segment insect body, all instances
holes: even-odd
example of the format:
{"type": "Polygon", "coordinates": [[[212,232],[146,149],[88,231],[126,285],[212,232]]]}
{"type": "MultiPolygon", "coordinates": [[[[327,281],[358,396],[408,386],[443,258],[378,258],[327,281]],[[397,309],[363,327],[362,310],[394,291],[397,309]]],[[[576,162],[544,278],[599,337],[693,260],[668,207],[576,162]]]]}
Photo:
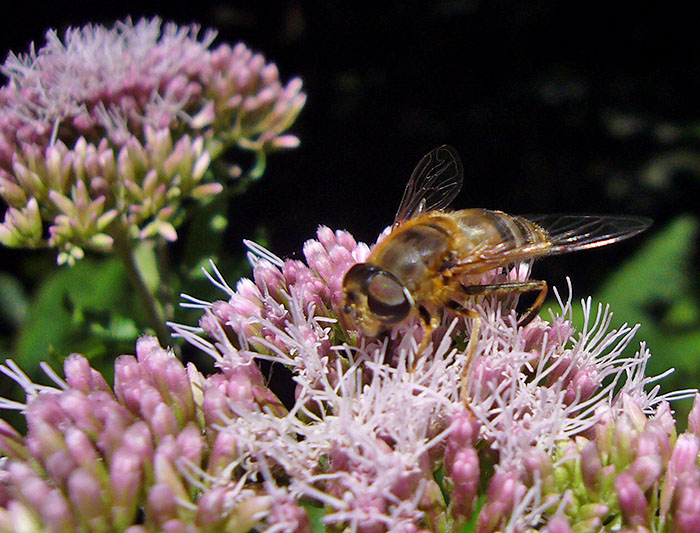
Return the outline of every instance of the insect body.
{"type": "Polygon", "coordinates": [[[362,334],[373,337],[417,314],[423,320],[427,334],[436,326],[439,312],[446,307],[468,316],[475,316],[469,308],[475,297],[490,295],[512,295],[537,291],[536,300],[520,319],[519,325],[525,325],[536,316],[546,296],[547,283],[539,280],[520,280],[483,284],[486,273],[527,263],[539,257],[606,245],[633,236],[647,228],[651,223],[648,219],[636,217],[559,215],[552,216],[522,217],[485,209],[468,209],[448,212],[444,211],[460,190],[463,182],[462,165],[453,148],[443,145],[423,157],[410,178],[390,234],[374,248],[366,262],[354,265],[347,273],[343,281],[344,295],[343,315],[362,334]]]}

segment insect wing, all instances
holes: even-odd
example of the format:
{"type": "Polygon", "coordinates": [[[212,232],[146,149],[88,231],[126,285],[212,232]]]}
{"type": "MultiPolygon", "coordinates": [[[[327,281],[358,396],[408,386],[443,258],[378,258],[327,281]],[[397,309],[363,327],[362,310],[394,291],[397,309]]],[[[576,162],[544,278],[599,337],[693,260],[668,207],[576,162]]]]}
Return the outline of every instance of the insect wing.
{"type": "Polygon", "coordinates": [[[538,215],[534,216],[519,217],[521,221],[533,223],[546,231],[546,239],[517,245],[512,238],[499,243],[486,242],[474,248],[467,257],[455,263],[452,268],[455,273],[476,268],[481,271],[496,267],[528,261],[545,256],[604,246],[632,237],[647,229],[651,224],[651,220],[641,217],[582,215],[538,215]]]}
{"type": "Polygon", "coordinates": [[[451,203],[459,192],[463,183],[463,166],[454,148],[446,144],[431,151],[422,158],[414,170],[405,189],[400,205],[395,218],[394,224],[410,219],[424,211],[444,209],[451,203]]]}
{"type": "Polygon", "coordinates": [[[599,247],[614,243],[635,236],[650,227],[652,220],[643,217],[621,216],[576,215],[539,215],[524,217],[545,229],[549,238],[549,245],[547,255],[565,253],[573,251],[599,247]]]}

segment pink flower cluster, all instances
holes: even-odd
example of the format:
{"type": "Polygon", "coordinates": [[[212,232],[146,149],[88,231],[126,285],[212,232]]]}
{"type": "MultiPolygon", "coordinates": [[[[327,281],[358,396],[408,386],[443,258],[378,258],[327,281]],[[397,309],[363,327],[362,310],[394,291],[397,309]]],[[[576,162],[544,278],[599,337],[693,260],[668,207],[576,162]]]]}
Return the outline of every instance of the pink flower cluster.
{"type": "MultiPolygon", "coordinates": [[[[37,387],[30,395],[25,410],[28,426],[27,435],[22,437],[3,420],[0,429],[0,447],[4,456],[0,478],[0,531],[26,530],[27,523],[58,532],[70,531],[127,530],[131,533],[143,531],[198,531],[221,528],[235,520],[243,529],[257,522],[256,513],[264,512],[270,520],[292,520],[291,503],[285,503],[289,517],[276,517],[271,511],[274,501],[266,491],[263,495],[230,478],[229,466],[236,455],[236,444],[229,433],[215,430],[222,398],[240,402],[240,389],[251,389],[251,381],[261,383],[261,377],[253,372],[246,376],[226,376],[222,373],[205,380],[193,367],[186,368],[170,353],[160,347],[153,338],[145,337],[138,342],[136,357],[124,355],[116,360],[114,392],[82,356],[71,355],[64,364],[65,378],[59,388],[37,387]]],[[[24,377],[15,369],[3,368],[22,383],[24,377]]],[[[306,515],[301,513],[298,530],[303,532],[306,515]]]]}
{"type": "MultiPolygon", "coordinates": [[[[227,302],[197,303],[207,311],[201,323],[203,332],[215,342],[205,347],[222,365],[262,358],[284,364],[295,372],[297,410],[311,409],[312,422],[293,428],[305,443],[295,445],[295,454],[311,443],[322,426],[333,440],[294,457],[307,467],[293,477],[299,492],[319,499],[335,511],[324,516],[327,523],[348,523],[362,531],[380,531],[410,524],[433,529],[446,511],[456,526],[472,518],[485,472],[496,471],[488,485],[487,498],[477,523],[480,531],[496,531],[509,525],[518,531],[553,515],[559,525],[587,521],[561,503],[565,490],[552,484],[562,444],[594,431],[602,416],[601,406],[619,406],[621,395],[635,399],[635,405],[649,413],[665,405],[655,389],[643,390],[653,379],[643,376],[650,353],[643,345],[634,357],[622,356],[638,328],[625,326],[611,330],[612,315],[607,308],[593,309],[590,300],[583,303],[586,321],[580,333],[570,324],[571,301],[561,302],[562,311],[549,322],[539,319],[518,330],[514,314],[501,315],[501,304],[484,302],[481,329],[464,388],[462,382],[466,353],[455,346],[464,345],[471,331],[470,325],[450,315],[410,372],[420,336],[418,324],[404,326],[385,339],[367,339],[338,322],[341,299],[341,279],[352,263],[366,259],[368,248],[357,244],[346,233],[320,228],[318,241],[307,241],[304,250],[308,266],[293,260],[284,261],[251,244],[254,281],[241,280],[234,291],[220,279],[216,281],[229,295],[227,302]],[[448,511],[433,489],[433,478],[427,474],[443,463],[451,499],[448,511]],[[410,450],[415,465],[404,464],[403,475],[395,474],[397,450],[410,450]],[[327,455],[330,464],[321,472],[310,456],[327,455]],[[425,423],[421,427],[407,428],[406,412],[425,423]],[[342,493],[355,495],[350,505],[339,497],[342,493]],[[396,485],[406,488],[397,501],[396,485]],[[430,400],[420,394],[430,389],[430,400]]],[[[290,451],[269,453],[264,445],[257,450],[273,462],[290,451]]],[[[205,342],[191,329],[180,328],[180,333],[196,343],[205,342]]]]}
{"type": "Polygon", "coordinates": [[[262,55],[252,53],[243,43],[233,47],[224,44],[210,51],[216,33],[209,31],[199,40],[196,25],[182,27],[154,18],[133,23],[129,18],[110,29],[97,25],[67,29],[62,41],[53,29],[46,33],[46,44],[37,51],[33,47],[28,54],[10,54],[1,69],[10,82],[0,89],[2,112],[0,119],[0,167],[10,172],[17,149],[25,145],[49,146],[52,137],[74,141],[82,137],[95,144],[105,137],[115,146],[121,147],[133,136],[143,139],[144,128],[177,130],[184,127],[199,131],[214,124],[214,137],[224,132],[233,133],[246,144],[283,148],[296,145],[296,138],[280,136],[293,122],[304,102],[300,79],[295,78],[285,86],[281,84],[276,66],[266,62],[262,55]]]}
{"type": "Polygon", "coordinates": [[[222,185],[211,180],[210,162],[216,161],[224,175],[238,177],[243,172],[236,164],[226,169],[221,157],[231,146],[255,152],[257,163],[248,176],[255,178],[263,173],[266,153],[298,146],[298,138],[286,133],[306,101],[299,77],[283,85],[276,67],[241,43],[233,47],[224,44],[210,50],[215,34],[209,31],[199,40],[197,26],[179,27],[156,18],[135,23],[127,20],[110,29],[92,25],[68,30],[61,41],[55,31],[48,31],[44,47],[19,56],[11,54],[1,68],[10,81],[0,88],[0,194],[8,205],[4,223],[0,227],[0,242],[9,246],[51,246],[59,249],[59,263],[74,263],[87,250],[111,251],[116,231],[126,232],[127,238],[161,237],[173,241],[177,236],[173,223],[182,200],[189,198],[203,199],[220,193],[222,185]]]}
{"type": "Polygon", "coordinates": [[[539,530],[558,533],[614,527],[621,531],[695,531],[698,527],[700,396],[691,414],[688,432],[677,437],[669,407],[644,372],[649,353],[643,345],[635,355],[625,352],[637,328],[611,329],[612,313],[584,302],[585,325],[577,331],[570,322],[571,301],[561,302],[562,312],[519,329],[514,311],[504,313],[498,301],[477,306],[482,324],[467,353],[472,322],[449,314],[422,353],[420,323],[407,324],[381,339],[365,338],[338,321],[343,275],[353,263],[365,260],[370,248],[355,241],[349,233],[322,228],[304,247],[305,262],[281,259],[250,242],[253,280],[240,280],[233,290],[216,270],[212,280],[227,294],[226,300],[210,303],[190,298],[190,305],[204,310],[199,328],[173,324],[173,330],[213,358],[218,370],[206,379],[191,364],[186,368],[149,338],[140,339],[136,356],[117,359],[114,393],[78,355],[68,358],[59,390],[31,384],[11,363],[2,370],[22,384],[29,396],[26,406],[5,401],[4,407],[24,408],[29,428],[25,437],[3,424],[0,445],[7,458],[0,466],[0,531],[69,525],[77,531],[104,524],[133,532],[222,530],[311,531],[313,514],[331,531],[384,532],[460,531],[470,523],[479,532],[539,530]],[[292,405],[284,406],[269,388],[256,363],[263,360],[287,366],[297,391],[292,405]]]}

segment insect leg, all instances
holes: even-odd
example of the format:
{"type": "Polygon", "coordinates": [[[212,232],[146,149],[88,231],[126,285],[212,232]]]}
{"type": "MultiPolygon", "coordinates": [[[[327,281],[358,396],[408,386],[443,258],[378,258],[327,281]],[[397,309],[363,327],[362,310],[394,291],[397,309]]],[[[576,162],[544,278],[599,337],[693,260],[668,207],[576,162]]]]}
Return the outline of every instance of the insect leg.
{"type": "Polygon", "coordinates": [[[465,362],[462,372],[461,380],[460,397],[464,404],[468,406],[468,380],[474,353],[479,336],[481,321],[481,317],[475,311],[471,311],[466,314],[472,319],[472,327],[469,341],[467,346],[465,362]]]}
{"type": "Polygon", "coordinates": [[[432,333],[438,325],[438,319],[432,316],[428,310],[424,307],[420,306],[418,315],[423,323],[423,336],[412,363],[410,372],[413,372],[418,359],[427,347],[432,337],[432,333]]]}
{"type": "Polygon", "coordinates": [[[539,293],[531,306],[527,309],[518,322],[519,327],[525,326],[533,320],[541,308],[546,297],[548,289],[546,281],[540,280],[530,280],[521,282],[510,282],[495,284],[461,286],[463,294],[470,296],[501,295],[539,291],[539,293]]]}
{"type": "Polygon", "coordinates": [[[461,376],[460,398],[468,408],[468,380],[472,362],[480,332],[481,320],[479,313],[466,307],[462,304],[455,300],[451,300],[447,305],[451,309],[457,313],[471,320],[471,331],[465,354],[465,361],[461,376]]]}

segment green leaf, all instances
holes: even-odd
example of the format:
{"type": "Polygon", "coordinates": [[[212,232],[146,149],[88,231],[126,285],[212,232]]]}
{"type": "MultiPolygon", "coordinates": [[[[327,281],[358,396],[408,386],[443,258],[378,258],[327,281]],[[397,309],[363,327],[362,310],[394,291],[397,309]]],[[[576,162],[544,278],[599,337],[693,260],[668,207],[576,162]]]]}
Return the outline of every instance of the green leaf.
{"type": "Polygon", "coordinates": [[[106,325],[99,322],[95,321],[90,324],[90,331],[97,337],[105,340],[127,342],[131,342],[139,336],[140,332],[134,320],[128,317],[113,314],[108,317],[106,325]]]}
{"type": "Polygon", "coordinates": [[[312,533],[323,533],[326,531],[325,526],[322,520],[325,514],[325,509],[316,505],[306,502],[301,502],[306,511],[310,519],[311,523],[312,533]]]}
{"type": "Polygon", "coordinates": [[[128,326],[129,321],[144,322],[139,303],[135,301],[134,292],[129,289],[125,272],[120,262],[115,258],[100,259],[86,258],[70,268],[60,268],[46,278],[39,287],[30,304],[25,325],[20,331],[12,356],[29,374],[35,373],[40,361],[46,361],[56,368],[69,353],[78,352],[90,358],[108,357],[102,366],[110,370],[113,357],[125,351],[133,351],[137,328],[128,326]],[[111,345],[108,341],[118,341],[118,345],[111,345]]]}
{"type": "Polygon", "coordinates": [[[600,301],[610,302],[617,317],[630,323],[641,323],[638,339],[646,341],[654,356],[649,369],[652,374],[659,373],[672,366],[676,367],[678,373],[672,381],[678,386],[684,387],[697,386],[700,373],[700,313],[698,307],[698,296],[693,267],[692,256],[699,223],[694,217],[685,216],[675,220],[659,232],[627,263],[611,276],[596,295],[600,301]],[[685,323],[678,324],[681,317],[685,323]]]}
{"type": "Polygon", "coordinates": [[[445,479],[444,464],[439,469],[433,472],[433,477],[439,487],[446,506],[449,506],[450,502],[451,495],[446,484],[445,479]]]}
{"type": "Polygon", "coordinates": [[[160,282],[160,276],[157,263],[156,253],[155,249],[156,245],[153,240],[147,239],[139,242],[134,251],[135,260],[149,290],[153,293],[157,290],[160,282]]]}
{"type": "Polygon", "coordinates": [[[461,528],[460,533],[471,533],[475,531],[477,523],[478,518],[482,508],[486,501],[486,495],[482,495],[478,497],[477,502],[474,513],[469,521],[461,528]]]}
{"type": "Polygon", "coordinates": [[[0,318],[17,328],[26,318],[28,309],[28,304],[27,297],[19,280],[15,277],[4,273],[0,273],[0,318]]]}

